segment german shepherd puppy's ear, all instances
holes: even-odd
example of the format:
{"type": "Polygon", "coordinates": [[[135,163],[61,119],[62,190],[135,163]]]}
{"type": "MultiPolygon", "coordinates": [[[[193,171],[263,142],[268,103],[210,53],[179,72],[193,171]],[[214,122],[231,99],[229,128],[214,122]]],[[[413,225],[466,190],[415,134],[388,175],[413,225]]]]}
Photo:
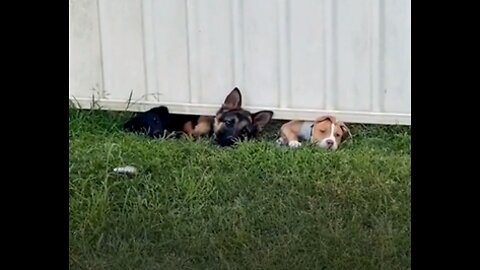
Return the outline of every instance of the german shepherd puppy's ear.
{"type": "Polygon", "coordinates": [[[222,108],[230,110],[235,109],[240,109],[242,105],[242,98],[240,90],[236,87],[235,87],[226,98],[222,106],[222,108]]]}
{"type": "Polygon", "coordinates": [[[256,113],[252,114],[253,123],[252,123],[256,131],[256,133],[262,132],[267,124],[270,122],[273,116],[273,111],[269,111],[263,110],[265,111],[260,111],[256,113]]]}

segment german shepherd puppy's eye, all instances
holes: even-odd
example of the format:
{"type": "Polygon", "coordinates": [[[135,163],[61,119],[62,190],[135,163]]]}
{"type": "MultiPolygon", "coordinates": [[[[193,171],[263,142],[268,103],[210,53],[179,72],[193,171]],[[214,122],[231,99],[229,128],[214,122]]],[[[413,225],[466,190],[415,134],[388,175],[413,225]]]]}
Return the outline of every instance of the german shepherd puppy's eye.
{"type": "Polygon", "coordinates": [[[254,138],[260,133],[271,120],[273,115],[273,111],[260,111],[253,114],[248,111],[241,108],[242,98],[241,94],[238,88],[235,88],[226,98],[223,104],[217,113],[214,122],[214,133],[216,142],[221,146],[229,146],[240,140],[254,138]]]}
{"type": "Polygon", "coordinates": [[[226,127],[230,128],[234,127],[235,121],[234,119],[227,119],[229,120],[225,120],[224,122],[226,126],[226,127]]]}

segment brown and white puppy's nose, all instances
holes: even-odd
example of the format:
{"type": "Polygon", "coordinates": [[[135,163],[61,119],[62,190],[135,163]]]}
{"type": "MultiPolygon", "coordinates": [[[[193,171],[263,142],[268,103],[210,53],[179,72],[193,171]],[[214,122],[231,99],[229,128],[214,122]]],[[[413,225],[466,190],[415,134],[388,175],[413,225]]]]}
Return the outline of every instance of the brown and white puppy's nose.
{"type": "Polygon", "coordinates": [[[313,124],[312,131],[311,142],[315,144],[324,149],[332,150],[336,150],[347,132],[348,133],[350,132],[344,123],[339,121],[333,116],[327,115],[316,119],[313,124]]]}
{"type": "Polygon", "coordinates": [[[330,148],[334,145],[334,141],[330,139],[328,139],[325,141],[328,147],[329,148],[330,148]]]}

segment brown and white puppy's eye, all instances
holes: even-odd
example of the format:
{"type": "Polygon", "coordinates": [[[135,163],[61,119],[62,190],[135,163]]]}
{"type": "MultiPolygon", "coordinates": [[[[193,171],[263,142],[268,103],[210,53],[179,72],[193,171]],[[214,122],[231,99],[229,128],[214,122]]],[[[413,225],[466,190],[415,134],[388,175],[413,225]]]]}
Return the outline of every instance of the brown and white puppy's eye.
{"type": "Polygon", "coordinates": [[[337,124],[335,126],[335,139],[337,144],[339,145],[341,142],[343,138],[344,133],[341,127],[337,124]]]}

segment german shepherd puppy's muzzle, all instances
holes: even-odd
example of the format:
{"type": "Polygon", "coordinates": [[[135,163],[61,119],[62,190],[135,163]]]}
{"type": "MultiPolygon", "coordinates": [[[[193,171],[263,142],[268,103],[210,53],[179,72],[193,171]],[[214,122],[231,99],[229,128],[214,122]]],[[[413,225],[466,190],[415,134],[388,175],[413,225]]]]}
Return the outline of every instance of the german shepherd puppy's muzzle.
{"type": "Polygon", "coordinates": [[[216,114],[213,127],[215,140],[221,146],[229,146],[238,141],[254,138],[258,136],[260,132],[262,132],[267,124],[271,121],[273,115],[272,111],[263,110],[252,114],[248,111],[241,108],[242,104],[242,97],[239,89],[235,88],[226,98],[222,106],[216,114]]]}

